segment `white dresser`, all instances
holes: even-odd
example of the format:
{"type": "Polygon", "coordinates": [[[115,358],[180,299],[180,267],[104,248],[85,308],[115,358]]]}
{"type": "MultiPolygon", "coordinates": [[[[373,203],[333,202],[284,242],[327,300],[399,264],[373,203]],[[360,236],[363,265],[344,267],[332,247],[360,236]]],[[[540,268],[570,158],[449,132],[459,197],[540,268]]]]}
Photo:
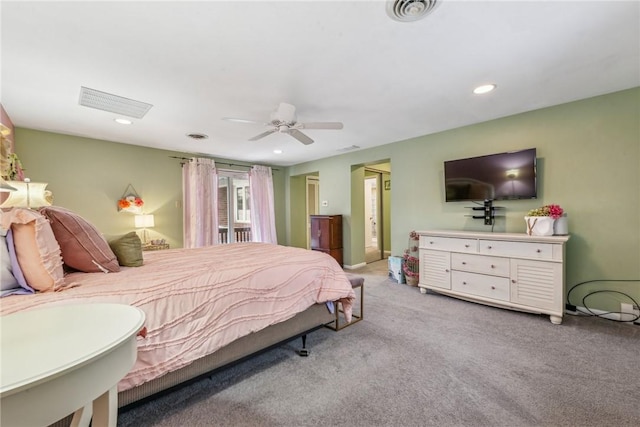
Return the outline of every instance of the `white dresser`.
{"type": "Polygon", "coordinates": [[[503,308],[550,315],[551,323],[561,324],[565,306],[565,245],[570,236],[530,236],[526,234],[510,233],[470,232],[433,230],[435,231],[419,231],[420,273],[419,288],[424,294],[429,290],[467,300],[503,308]]]}

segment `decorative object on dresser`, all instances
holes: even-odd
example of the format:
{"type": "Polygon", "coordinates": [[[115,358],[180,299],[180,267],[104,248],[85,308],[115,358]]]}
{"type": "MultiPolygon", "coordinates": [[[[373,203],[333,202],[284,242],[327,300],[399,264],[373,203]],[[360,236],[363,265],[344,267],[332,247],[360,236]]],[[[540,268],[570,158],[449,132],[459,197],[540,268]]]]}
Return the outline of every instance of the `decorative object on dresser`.
{"type": "Polygon", "coordinates": [[[343,264],[343,250],[342,227],[342,215],[310,215],[311,225],[311,249],[329,254],[342,266],[343,264]]]}
{"type": "MultiPolygon", "coordinates": [[[[549,204],[529,211],[525,217],[526,227],[526,232],[528,235],[547,236],[555,235],[555,222],[564,215],[564,211],[559,205],[549,204]]],[[[568,234],[564,223],[561,228],[562,234],[568,234]]]]}
{"type": "Polygon", "coordinates": [[[419,231],[420,241],[420,291],[425,294],[429,290],[459,298],[492,306],[534,313],[548,314],[552,323],[561,324],[565,306],[564,275],[565,265],[565,245],[570,236],[530,236],[526,234],[452,231],[419,231]]]}

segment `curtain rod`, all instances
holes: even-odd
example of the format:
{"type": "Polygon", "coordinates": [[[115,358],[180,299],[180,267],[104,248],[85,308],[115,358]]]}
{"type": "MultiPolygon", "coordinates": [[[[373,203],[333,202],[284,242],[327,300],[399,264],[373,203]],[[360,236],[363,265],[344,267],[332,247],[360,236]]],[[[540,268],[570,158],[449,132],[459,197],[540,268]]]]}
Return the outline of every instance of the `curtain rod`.
{"type": "MultiPolygon", "coordinates": [[[[253,167],[249,165],[233,164],[235,163],[219,162],[214,160],[215,164],[218,165],[218,164],[225,165],[233,167],[243,167],[249,168],[253,167]]],[[[179,157],[175,156],[168,156],[171,158],[180,159],[178,160],[187,161],[192,161],[192,158],[179,157]]],[[[279,169],[275,168],[270,168],[274,171],[279,171],[279,169]]],[[[181,162],[182,165],[185,162],[181,162]]]]}

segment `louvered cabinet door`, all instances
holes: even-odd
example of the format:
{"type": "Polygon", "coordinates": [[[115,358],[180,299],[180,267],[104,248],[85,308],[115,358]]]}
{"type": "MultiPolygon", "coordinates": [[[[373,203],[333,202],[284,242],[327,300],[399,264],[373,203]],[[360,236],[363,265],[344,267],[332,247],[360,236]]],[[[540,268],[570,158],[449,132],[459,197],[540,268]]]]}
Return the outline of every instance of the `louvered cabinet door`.
{"type": "Polygon", "coordinates": [[[421,288],[428,287],[436,287],[446,289],[451,289],[451,273],[450,269],[451,263],[451,252],[420,249],[420,264],[419,285],[421,288]]]}
{"type": "Polygon", "coordinates": [[[563,267],[561,263],[518,259],[511,259],[510,267],[511,271],[511,302],[558,313],[560,317],[564,311],[563,302],[563,267]]]}

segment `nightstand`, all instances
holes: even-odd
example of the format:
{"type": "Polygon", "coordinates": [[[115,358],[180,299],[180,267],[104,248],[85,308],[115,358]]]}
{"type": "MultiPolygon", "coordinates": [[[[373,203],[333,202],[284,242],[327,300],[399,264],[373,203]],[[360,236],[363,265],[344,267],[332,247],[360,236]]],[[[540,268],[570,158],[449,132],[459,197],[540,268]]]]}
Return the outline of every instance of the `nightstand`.
{"type": "Polygon", "coordinates": [[[167,243],[163,244],[143,244],[142,246],[142,250],[145,251],[153,251],[170,249],[170,245],[167,243]]]}
{"type": "Polygon", "coordinates": [[[69,304],[22,311],[1,317],[1,344],[2,370],[0,374],[0,421],[3,426],[47,426],[76,411],[71,425],[86,426],[102,427],[115,426],[117,422],[117,383],[133,368],[137,355],[137,335],[142,328],[145,320],[145,313],[136,307],[120,304],[94,303],[90,304],[69,304]]]}

